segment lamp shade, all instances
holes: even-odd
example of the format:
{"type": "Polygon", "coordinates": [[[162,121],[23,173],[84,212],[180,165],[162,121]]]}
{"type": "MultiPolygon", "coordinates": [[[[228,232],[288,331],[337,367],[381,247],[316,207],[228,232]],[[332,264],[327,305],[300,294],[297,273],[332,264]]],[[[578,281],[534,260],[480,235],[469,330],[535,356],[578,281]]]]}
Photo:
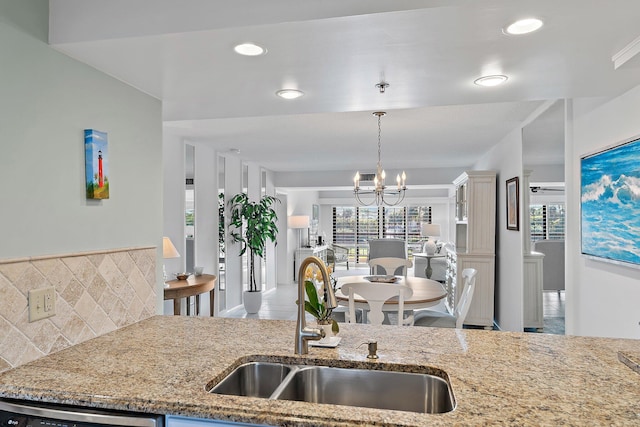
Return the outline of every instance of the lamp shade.
{"type": "Polygon", "coordinates": [[[163,258],[176,258],[180,257],[180,255],[174,245],[168,237],[163,237],[163,258]]]}
{"type": "Polygon", "coordinates": [[[440,224],[436,224],[422,223],[421,230],[421,236],[426,237],[439,237],[441,234],[440,224]]]}
{"type": "Polygon", "coordinates": [[[298,229],[309,228],[310,224],[310,219],[308,215],[293,215],[288,217],[288,227],[292,229],[298,229]]]}

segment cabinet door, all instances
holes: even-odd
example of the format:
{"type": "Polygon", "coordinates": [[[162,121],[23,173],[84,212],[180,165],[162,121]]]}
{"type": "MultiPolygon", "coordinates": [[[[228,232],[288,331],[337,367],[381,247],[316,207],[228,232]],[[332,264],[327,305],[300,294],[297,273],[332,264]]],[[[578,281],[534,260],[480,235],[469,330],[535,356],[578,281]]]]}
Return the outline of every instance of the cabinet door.
{"type": "Polygon", "coordinates": [[[493,255],[487,256],[483,256],[464,254],[457,254],[457,267],[458,287],[456,290],[456,305],[462,292],[462,271],[467,268],[473,268],[477,270],[476,281],[476,285],[470,308],[464,323],[469,325],[482,326],[488,329],[493,328],[494,303],[494,293],[495,267],[494,269],[495,260],[493,255]]]}
{"type": "Polygon", "coordinates": [[[543,259],[544,258],[533,254],[524,256],[524,271],[523,306],[524,309],[523,314],[524,328],[536,328],[540,330],[543,328],[543,259]]]}
{"type": "Polygon", "coordinates": [[[456,189],[456,221],[466,221],[467,217],[467,184],[461,184],[456,189]]]}
{"type": "Polygon", "coordinates": [[[495,249],[496,195],[496,185],[495,176],[477,176],[469,179],[472,181],[468,183],[467,198],[467,207],[468,211],[467,226],[467,241],[466,250],[468,253],[487,254],[495,254],[495,249]]]}

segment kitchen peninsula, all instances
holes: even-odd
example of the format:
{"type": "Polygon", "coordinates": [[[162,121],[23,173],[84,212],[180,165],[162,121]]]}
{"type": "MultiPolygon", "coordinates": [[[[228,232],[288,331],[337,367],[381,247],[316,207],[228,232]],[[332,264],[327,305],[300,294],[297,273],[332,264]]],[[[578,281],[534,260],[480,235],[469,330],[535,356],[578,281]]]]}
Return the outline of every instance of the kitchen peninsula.
{"type": "Polygon", "coordinates": [[[401,425],[405,426],[444,425],[640,425],[640,376],[631,365],[640,353],[640,340],[560,336],[537,334],[390,326],[377,327],[355,324],[341,325],[341,344],[336,348],[311,347],[308,356],[297,356],[293,354],[295,322],[182,316],[156,316],[0,374],[0,397],[159,414],[169,414],[261,424],[295,426],[401,425]],[[240,363],[251,360],[279,360],[284,359],[338,366],[354,360],[365,366],[375,364],[405,369],[414,365],[439,368],[447,373],[456,401],[456,410],[442,414],[428,414],[210,394],[204,389],[221,379],[240,363]],[[367,346],[359,346],[369,339],[377,339],[379,360],[366,361],[367,346]],[[628,356],[626,364],[619,360],[619,352],[628,356]]]}

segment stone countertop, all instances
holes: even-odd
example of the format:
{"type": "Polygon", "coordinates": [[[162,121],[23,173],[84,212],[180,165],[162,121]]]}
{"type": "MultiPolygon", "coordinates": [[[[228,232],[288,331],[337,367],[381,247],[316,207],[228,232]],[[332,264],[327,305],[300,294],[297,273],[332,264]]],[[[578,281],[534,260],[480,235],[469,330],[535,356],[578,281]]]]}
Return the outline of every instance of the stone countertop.
{"type": "Polygon", "coordinates": [[[173,316],[156,316],[0,374],[0,397],[161,414],[168,414],[287,426],[385,425],[419,426],[432,425],[640,425],[640,377],[617,358],[619,353],[640,355],[640,340],[631,340],[485,331],[341,324],[342,341],[337,348],[310,347],[309,355],[297,356],[293,354],[295,321],[281,321],[173,316]],[[438,368],[447,372],[458,405],[454,411],[439,415],[210,394],[204,390],[207,383],[217,382],[239,363],[250,360],[269,360],[274,358],[303,359],[335,366],[350,364],[418,365],[438,368]],[[380,360],[366,361],[367,346],[357,347],[369,339],[377,340],[380,360]]]}

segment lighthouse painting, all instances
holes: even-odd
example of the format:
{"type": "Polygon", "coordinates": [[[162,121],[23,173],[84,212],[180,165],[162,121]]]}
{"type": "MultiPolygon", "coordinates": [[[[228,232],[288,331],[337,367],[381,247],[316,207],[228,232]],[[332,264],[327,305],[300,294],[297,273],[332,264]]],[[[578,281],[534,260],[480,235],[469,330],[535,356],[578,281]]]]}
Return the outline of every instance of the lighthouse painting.
{"type": "Polygon", "coordinates": [[[108,149],[107,133],[98,131],[93,129],[85,129],[84,133],[85,143],[85,159],[86,181],[86,195],[87,199],[109,199],[108,163],[108,149]]]}

